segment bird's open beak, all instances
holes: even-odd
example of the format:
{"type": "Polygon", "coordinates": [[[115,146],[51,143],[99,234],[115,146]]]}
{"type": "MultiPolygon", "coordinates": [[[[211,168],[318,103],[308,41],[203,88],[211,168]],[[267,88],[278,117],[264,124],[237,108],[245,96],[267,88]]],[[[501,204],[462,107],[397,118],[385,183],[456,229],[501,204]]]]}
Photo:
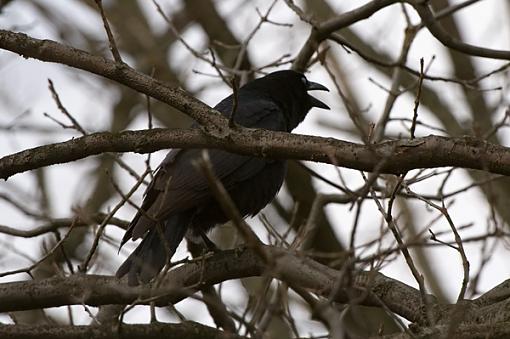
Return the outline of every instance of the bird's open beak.
{"type": "MultiPolygon", "coordinates": [[[[328,91],[330,90],[326,87],[318,83],[308,81],[307,86],[307,91],[318,90],[324,91],[328,91]]],[[[330,107],[324,103],[310,95],[309,96],[311,105],[314,107],[325,109],[330,109],[330,107]]]]}

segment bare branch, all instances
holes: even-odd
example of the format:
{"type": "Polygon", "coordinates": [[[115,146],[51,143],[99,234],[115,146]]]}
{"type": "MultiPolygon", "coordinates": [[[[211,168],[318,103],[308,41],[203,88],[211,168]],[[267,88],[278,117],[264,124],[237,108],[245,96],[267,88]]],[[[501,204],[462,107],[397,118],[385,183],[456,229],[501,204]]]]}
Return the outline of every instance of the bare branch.
{"type": "Polygon", "coordinates": [[[16,33],[0,29],[0,48],[19,54],[26,58],[33,58],[43,61],[59,63],[96,74],[112,80],[166,103],[187,114],[194,119],[210,133],[222,135],[226,119],[217,112],[182,89],[169,86],[149,76],[134,70],[124,63],[120,64],[102,57],[93,55],[82,50],[67,46],[51,40],[39,40],[22,33],[16,33]]]}
{"type": "Polygon", "coordinates": [[[97,326],[85,326],[57,325],[53,324],[49,325],[0,325],[0,337],[14,339],[40,339],[44,338],[63,339],[82,339],[86,338],[103,339],[117,338],[122,339],[154,338],[155,339],[172,338],[195,339],[209,338],[220,339],[240,339],[245,337],[230,333],[223,332],[214,328],[194,322],[188,321],[178,324],[164,323],[142,324],[122,324],[122,326],[112,326],[108,324],[97,326]]]}
{"type": "Polygon", "coordinates": [[[383,158],[387,160],[379,173],[399,174],[412,169],[451,166],[483,170],[497,174],[510,175],[510,148],[504,147],[471,137],[451,138],[436,136],[383,142],[375,145],[362,145],[334,139],[236,127],[226,138],[216,138],[205,135],[200,129],[180,130],[156,129],[115,133],[101,132],[63,142],[41,146],[9,155],[0,159],[0,178],[6,179],[14,174],[50,165],[68,162],[107,152],[128,152],[145,153],[167,148],[219,148],[236,153],[264,157],[308,160],[366,171],[373,171],[383,158]]]}
{"type": "Polygon", "coordinates": [[[407,0],[406,2],[413,6],[416,11],[423,21],[424,24],[432,35],[441,42],[445,46],[466,54],[474,56],[497,59],[510,60],[510,51],[489,49],[476,46],[464,43],[452,37],[445,31],[443,29],[429,7],[428,1],[414,0],[407,0]]]}
{"type": "MultiPolygon", "coordinates": [[[[268,252],[275,261],[274,269],[268,271],[264,262],[255,250],[245,248],[220,252],[209,258],[187,264],[170,271],[159,286],[149,285],[131,287],[114,277],[95,275],[73,275],[66,277],[54,277],[40,281],[15,282],[0,284],[0,312],[4,312],[69,305],[84,304],[91,306],[114,304],[129,304],[136,300],[141,304],[149,304],[154,300],[158,306],[177,303],[205,286],[232,279],[269,274],[283,281],[288,281],[297,286],[308,289],[320,295],[328,297],[334,289],[337,293],[333,294],[333,300],[346,303],[350,297],[364,295],[363,305],[380,305],[381,301],[394,312],[412,321],[421,320],[420,295],[418,290],[376,272],[355,272],[353,284],[349,290],[337,290],[336,283],[338,271],[307,258],[276,247],[264,246],[264,250],[268,252]]],[[[441,306],[437,305],[436,314],[441,316],[441,306]]]]}

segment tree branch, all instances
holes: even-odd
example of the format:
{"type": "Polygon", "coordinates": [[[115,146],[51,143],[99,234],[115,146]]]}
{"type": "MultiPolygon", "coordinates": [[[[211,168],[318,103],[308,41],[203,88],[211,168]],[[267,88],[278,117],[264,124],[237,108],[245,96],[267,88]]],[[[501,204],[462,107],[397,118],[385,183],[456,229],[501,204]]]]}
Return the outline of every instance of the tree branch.
{"type": "Polygon", "coordinates": [[[372,0],[366,4],[350,11],[341,14],[321,24],[315,23],[318,26],[313,28],[308,39],[307,40],[292,64],[293,69],[302,71],[306,69],[306,66],[313,54],[317,49],[319,44],[335,31],[342,29],[354,23],[368,18],[375,13],[385,7],[401,2],[400,0],[372,0]]]}
{"type": "Polygon", "coordinates": [[[96,56],[82,50],[61,44],[51,40],[39,40],[22,33],[17,33],[4,30],[0,30],[0,49],[8,50],[24,57],[37,59],[42,61],[58,63],[99,75],[124,85],[134,90],[159,100],[183,112],[195,120],[211,135],[222,136],[227,125],[227,119],[223,117],[219,113],[180,88],[171,87],[154,78],[139,72],[125,64],[117,63],[100,56],[96,56]]]}
{"type": "Polygon", "coordinates": [[[470,45],[456,39],[449,35],[441,26],[439,22],[430,9],[428,1],[407,0],[406,2],[413,6],[416,11],[431,34],[445,46],[468,55],[496,59],[510,60],[510,51],[506,50],[497,50],[470,45]]]}
{"type": "Polygon", "coordinates": [[[41,146],[9,155],[0,159],[0,178],[6,179],[15,174],[45,166],[73,161],[106,152],[130,152],[145,153],[167,148],[219,148],[236,153],[264,157],[309,160],[366,171],[370,171],[384,162],[379,172],[397,174],[414,169],[452,166],[483,170],[497,174],[510,175],[510,148],[469,137],[453,138],[431,136],[409,140],[388,141],[373,145],[362,145],[334,139],[236,127],[230,131],[227,137],[218,138],[207,135],[199,129],[181,130],[156,129],[115,133],[104,132],[92,134],[64,142],[41,146]]]}
{"type": "Polygon", "coordinates": [[[507,339],[510,335],[510,322],[499,322],[501,323],[473,324],[459,324],[451,336],[451,325],[440,325],[423,328],[418,329],[412,333],[398,333],[382,336],[378,336],[370,337],[370,339],[419,339],[442,338],[458,338],[481,339],[507,339]]]}
{"type": "Polygon", "coordinates": [[[245,337],[234,334],[221,331],[214,328],[190,321],[188,321],[178,324],[164,323],[142,324],[123,324],[120,326],[113,326],[109,324],[97,326],[59,325],[54,324],[48,325],[0,325],[0,337],[12,339],[41,339],[45,338],[60,339],[108,339],[112,338],[125,339],[151,338],[155,339],[172,338],[195,339],[209,338],[222,339],[240,339],[245,337]]]}
{"type": "MultiPolygon", "coordinates": [[[[149,285],[130,287],[125,282],[110,276],[90,275],[73,275],[65,277],[56,276],[45,280],[16,282],[0,284],[0,312],[6,312],[42,308],[84,304],[94,306],[113,304],[148,304],[153,300],[157,306],[177,303],[207,285],[213,285],[223,281],[266,274],[309,290],[326,297],[333,297],[334,301],[347,302],[353,298],[359,298],[362,305],[380,306],[382,302],[391,310],[411,321],[420,323],[422,319],[420,295],[419,291],[396,280],[387,277],[377,272],[356,272],[351,286],[339,288],[338,283],[340,272],[305,257],[297,256],[294,252],[266,245],[263,250],[268,251],[275,261],[274,269],[269,270],[257,253],[251,249],[239,249],[224,251],[205,259],[183,265],[169,272],[162,283],[157,286],[149,285]]],[[[439,317],[442,313],[438,305],[436,313],[439,317]]],[[[432,303],[435,298],[430,296],[432,303]]]]}

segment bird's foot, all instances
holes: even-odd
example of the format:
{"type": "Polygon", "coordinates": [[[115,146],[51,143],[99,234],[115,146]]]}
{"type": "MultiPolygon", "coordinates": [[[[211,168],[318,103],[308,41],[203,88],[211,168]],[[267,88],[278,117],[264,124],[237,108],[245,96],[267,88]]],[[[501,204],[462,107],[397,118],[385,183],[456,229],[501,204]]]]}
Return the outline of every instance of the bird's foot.
{"type": "Polygon", "coordinates": [[[221,251],[207,236],[205,233],[206,232],[201,232],[200,235],[201,236],[205,246],[208,251],[213,253],[213,254],[221,251]]]}

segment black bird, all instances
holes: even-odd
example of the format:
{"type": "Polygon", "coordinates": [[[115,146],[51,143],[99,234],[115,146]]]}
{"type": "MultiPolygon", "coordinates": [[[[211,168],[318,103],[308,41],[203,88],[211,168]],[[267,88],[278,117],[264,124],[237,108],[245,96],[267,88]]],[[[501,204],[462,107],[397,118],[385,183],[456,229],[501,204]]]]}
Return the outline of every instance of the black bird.
{"type": "MultiPolygon", "coordinates": [[[[153,180],[146,190],[141,210],[136,214],[122,240],[121,246],[129,239],[143,238],[142,242],[119,268],[116,274],[119,278],[127,274],[129,286],[148,282],[157,275],[173,255],[184,236],[191,239],[202,238],[207,242],[205,233],[214,226],[229,221],[209,190],[207,180],[201,172],[192,165],[192,160],[200,158],[201,149],[175,149],[170,151],[159,167],[153,180]]],[[[239,89],[237,95],[238,102],[234,120],[237,124],[247,127],[290,132],[301,122],[312,107],[330,109],[327,105],[306,93],[311,90],[329,90],[324,86],[307,80],[303,74],[289,70],[272,73],[248,83],[239,89]]],[[[230,195],[243,217],[255,215],[273,199],[282,185],[286,171],[286,161],[245,156],[214,149],[209,151],[210,161],[214,172],[230,195]]],[[[230,95],[214,107],[228,118],[232,110],[234,97],[230,95]]]]}

